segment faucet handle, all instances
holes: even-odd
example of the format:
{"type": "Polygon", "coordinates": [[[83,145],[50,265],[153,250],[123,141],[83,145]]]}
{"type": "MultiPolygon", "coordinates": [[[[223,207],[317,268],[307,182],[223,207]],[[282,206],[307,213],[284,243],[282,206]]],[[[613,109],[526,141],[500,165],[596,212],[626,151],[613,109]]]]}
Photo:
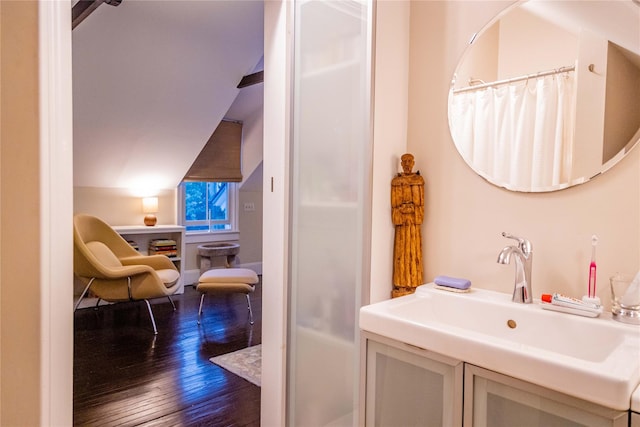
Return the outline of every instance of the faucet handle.
{"type": "Polygon", "coordinates": [[[510,233],[502,232],[502,236],[506,238],[512,239],[518,241],[519,245],[518,245],[522,252],[526,255],[530,254],[532,251],[532,245],[529,240],[528,240],[524,238],[518,237],[511,234],[510,233]]]}

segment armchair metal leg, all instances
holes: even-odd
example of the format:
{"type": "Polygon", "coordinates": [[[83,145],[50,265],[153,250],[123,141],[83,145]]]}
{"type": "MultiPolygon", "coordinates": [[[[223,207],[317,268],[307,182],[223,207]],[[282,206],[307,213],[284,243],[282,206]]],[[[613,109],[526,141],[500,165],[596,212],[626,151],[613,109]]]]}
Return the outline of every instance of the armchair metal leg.
{"type": "Polygon", "coordinates": [[[153,325],[154,335],[157,335],[157,330],[155,321],[154,317],[149,301],[145,299],[146,300],[144,300],[147,306],[152,324],[153,325]]]}
{"type": "Polygon", "coordinates": [[[199,307],[197,323],[199,326],[201,323],[201,315],[202,311],[203,303],[205,296],[204,292],[201,296],[201,299],[199,307]]]}
{"type": "Polygon", "coordinates": [[[253,325],[254,323],[252,310],[251,303],[250,299],[249,294],[246,294],[247,301],[248,305],[249,316],[250,320],[250,324],[253,325]]]}
{"type": "Polygon", "coordinates": [[[172,296],[167,296],[167,297],[171,303],[172,307],[173,307],[173,311],[176,311],[176,307],[171,297],[172,296]]]}

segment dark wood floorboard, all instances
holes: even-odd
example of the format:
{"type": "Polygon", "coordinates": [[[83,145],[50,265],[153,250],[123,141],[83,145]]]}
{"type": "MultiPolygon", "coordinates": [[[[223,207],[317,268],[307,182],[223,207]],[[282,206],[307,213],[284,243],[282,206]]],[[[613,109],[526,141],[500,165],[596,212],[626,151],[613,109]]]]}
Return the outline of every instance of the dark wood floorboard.
{"type": "Polygon", "coordinates": [[[177,309],[175,313],[167,298],[151,301],[158,332],[154,337],[145,302],[125,303],[77,310],[75,314],[74,367],[74,426],[260,426],[260,388],[210,362],[209,358],[261,343],[261,282],[251,296],[255,324],[249,325],[246,297],[240,294],[206,298],[201,325],[197,325],[197,314],[200,296],[192,286],[186,286],[184,294],[173,297],[177,309]]]}

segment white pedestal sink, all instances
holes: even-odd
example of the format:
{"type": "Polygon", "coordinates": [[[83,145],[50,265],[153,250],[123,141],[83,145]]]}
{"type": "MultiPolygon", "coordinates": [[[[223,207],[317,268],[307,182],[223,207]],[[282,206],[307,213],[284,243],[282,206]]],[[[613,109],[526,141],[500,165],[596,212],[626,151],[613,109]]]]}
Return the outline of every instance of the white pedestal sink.
{"type": "Polygon", "coordinates": [[[435,289],[431,283],[419,287],[414,294],[366,306],[360,309],[360,328],[364,330],[426,349],[617,410],[626,410],[630,408],[631,395],[640,383],[640,327],[620,323],[611,319],[610,313],[605,313],[598,318],[588,318],[541,309],[539,300],[532,304],[519,304],[511,302],[511,295],[473,288],[470,293],[456,293],[435,289]]]}

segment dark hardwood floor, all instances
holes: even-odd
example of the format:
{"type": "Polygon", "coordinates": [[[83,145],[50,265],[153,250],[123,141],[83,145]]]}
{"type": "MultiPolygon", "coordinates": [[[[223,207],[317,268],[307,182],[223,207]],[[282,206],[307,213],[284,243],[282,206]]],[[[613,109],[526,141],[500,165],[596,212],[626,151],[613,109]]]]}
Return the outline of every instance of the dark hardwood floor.
{"type": "Polygon", "coordinates": [[[186,286],[184,294],[173,297],[177,309],[175,313],[167,299],[154,300],[152,304],[158,331],[154,337],[145,302],[115,304],[101,307],[95,311],[92,307],[75,311],[74,376],[74,425],[81,426],[260,426],[260,388],[210,362],[209,358],[261,343],[261,282],[251,296],[255,323],[252,327],[249,323],[245,296],[240,294],[216,297],[206,296],[202,324],[197,326],[197,314],[200,295],[192,286],[186,286]]]}

